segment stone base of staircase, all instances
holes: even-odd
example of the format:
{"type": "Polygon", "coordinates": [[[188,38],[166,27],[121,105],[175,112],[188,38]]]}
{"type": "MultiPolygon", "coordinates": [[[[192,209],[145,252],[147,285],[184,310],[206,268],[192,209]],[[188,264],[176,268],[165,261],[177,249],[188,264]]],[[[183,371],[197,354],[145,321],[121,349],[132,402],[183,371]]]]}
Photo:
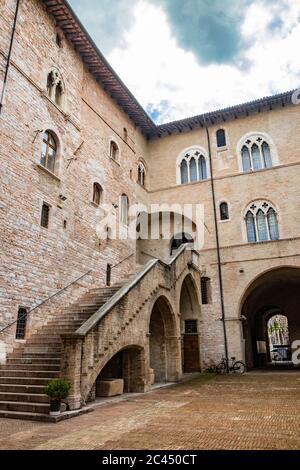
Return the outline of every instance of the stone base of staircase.
{"type": "Polygon", "coordinates": [[[58,416],[50,416],[49,414],[37,413],[22,412],[16,411],[4,411],[0,410],[0,419],[3,418],[16,419],[20,420],[35,421],[53,423],[57,423],[61,421],[67,420],[78,416],[92,412],[95,409],[86,407],[81,409],[73,411],[69,411],[62,413],[58,416]]]}

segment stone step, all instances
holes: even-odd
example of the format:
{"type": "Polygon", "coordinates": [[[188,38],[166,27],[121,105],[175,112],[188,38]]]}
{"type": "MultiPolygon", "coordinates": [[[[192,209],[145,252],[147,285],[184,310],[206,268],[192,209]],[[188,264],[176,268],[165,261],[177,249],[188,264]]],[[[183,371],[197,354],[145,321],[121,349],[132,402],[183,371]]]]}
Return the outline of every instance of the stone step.
{"type": "Polygon", "coordinates": [[[45,394],[32,394],[25,392],[26,393],[9,392],[5,391],[5,392],[0,391],[0,402],[8,401],[9,402],[13,402],[34,403],[40,403],[49,404],[50,401],[48,396],[45,394]]]}
{"type": "Polygon", "coordinates": [[[22,420],[41,421],[46,421],[47,417],[45,413],[34,413],[24,412],[14,411],[0,410],[0,418],[5,418],[22,420]]]}
{"type": "Polygon", "coordinates": [[[9,355],[9,359],[15,359],[19,358],[30,359],[35,359],[42,360],[53,359],[60,360],[60,354],[54,353],[49,353],[42,351],[43,352],[26,353],[28,352],[20,353],[19,351],[15,351],[17,352],[14,352],[9,355]]]}
{"type": "Polygon", "coordinates": [[[0,378],[7,377],[24,377],[24,378],[28,377],[45,378],[49,378],[49,380],[59,377],[60,373],[59,371],[48,371],[46,370],[40,371],[25,370],[1,369],[0,372],[0,378]]]}
{"type": "Polygon", "coordinates": [[[61,359],[60,357],[54,358],[40,357],[42,358],[30,357],[25,357],[21,354],[20,356],[12,358],[8,358],[7,361],[7,365],[19,364],[17,365],[24,364],[29,365],[29,364],[33,365],[37,365],[41,364],[42,365],[46,364],[56,366],[60,366],[61,359]]]}
{"type": "Polygon", "coordinates": [[[59,348],[55,348],[47,346],[43,347],[39,344],[34,344],[36,345],[29,345],[25,347],[24,352],[24,353],[29,354],[43,354],[48,353],[53,354],[56,356],[61,354],[61,347],[59,348]]]}
{"type": "Polygon", "coordinates": [[[5,369],[10,370],[22,370],[27,369],[25,370],[40,371],[60,371],[60,364],[50,364],[52,365],[45,363],[44,365],[43,363],[37,364],[33,364],[26,362],[22,362],[24,363],[17,363],[2,365],[0,365],[0,371],[5,369]]]}
{"type": "Polygon", "coordinates": [[[31,394],[43,394],[44,392],[44,385],[30,385],[10,384],[1,384],[0,382],[0,392],[14,393],[18,393],[22,394],[26,393],[31,394]]]}
{"type": "Polygon", "coordinates": [[[7,411],[12,411],[25,412],[45,414],[49,413],[50,404],[36,403],[17,402],[7,401],[0,401],[0,410],[7,411]]]}
{"type": "Polygon", "coordinates": [[[0,375],[0,384],[7,385],[5,384],[12,385],[22,385],[33,386],[31,385],[43,386],[49,383],[54,378],[44,377],[29,377],[31,376],[25,377],[17,377],[5,376],[1,377],[0,375]]]}

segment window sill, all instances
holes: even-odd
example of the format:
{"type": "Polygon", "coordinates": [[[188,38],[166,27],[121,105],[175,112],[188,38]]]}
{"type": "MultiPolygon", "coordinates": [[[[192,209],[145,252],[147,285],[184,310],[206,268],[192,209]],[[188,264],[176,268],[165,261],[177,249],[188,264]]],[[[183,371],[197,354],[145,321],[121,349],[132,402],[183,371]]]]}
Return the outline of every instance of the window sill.
{"type": "Polygon", "coordinates": [[[89,203],[94,207],[98,209],[98,207],[99,209],[101,205],[96,203],[92,201],[89,203]]]}
{"type": "Polygon", "coordinates": [[[224,220],[219,220],[219,222],[223,224],[224,223],[232,222],[231,221],[231,219],[228,219],[224,220]]]}
{"type": "Polygon", "coordinates": [[[36,165],[38,169],[42,171],[48,175],[49,176],[56,180],[58,182],[62,181],[61,180],[58,176],[53,173],[45,167],[42,165],[38,163],[36,165]]]}
{"type": "Polygon", "coordinates": [[[217,147],[217,152],[220,153],[228,150],[228,147],[227,146],[223,146],[221,147],[217,147]]]}

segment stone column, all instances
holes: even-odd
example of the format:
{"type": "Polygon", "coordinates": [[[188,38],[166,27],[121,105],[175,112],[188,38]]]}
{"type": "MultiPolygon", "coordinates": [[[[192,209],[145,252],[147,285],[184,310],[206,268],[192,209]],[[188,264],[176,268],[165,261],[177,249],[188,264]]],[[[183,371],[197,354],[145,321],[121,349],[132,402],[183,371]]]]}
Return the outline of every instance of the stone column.
{"type": "Polygon", "coordinates": [[[81,374],[82,348],[83,338],[73,335],[62,335],[63,347],[63,352],[61,362],[61,370],[62,378],[68,380],[71,384],[71,389],[67,400],[70,410],[75,410],[80,409],[82,405],[81,388],[81,374]]]}

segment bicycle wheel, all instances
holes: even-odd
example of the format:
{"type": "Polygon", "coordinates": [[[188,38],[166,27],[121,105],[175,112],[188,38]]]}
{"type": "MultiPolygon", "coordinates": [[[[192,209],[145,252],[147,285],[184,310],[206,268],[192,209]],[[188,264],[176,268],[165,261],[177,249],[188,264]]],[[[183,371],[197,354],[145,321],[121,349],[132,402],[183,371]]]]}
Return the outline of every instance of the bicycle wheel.
{"type": "Polygon", "coordinates": [[[242,361],[238,361],[233,364],[233,372],[236,374],[244,374],[246,370],[246,366],[245,365],[242,361]]]}
{"type": "Polygon", "coordinates": [[[217,374],[225,374],[226,372],[226,366],[225,362],[221,362],[218,366],[217,364],[216,370],[217,374]]]}

